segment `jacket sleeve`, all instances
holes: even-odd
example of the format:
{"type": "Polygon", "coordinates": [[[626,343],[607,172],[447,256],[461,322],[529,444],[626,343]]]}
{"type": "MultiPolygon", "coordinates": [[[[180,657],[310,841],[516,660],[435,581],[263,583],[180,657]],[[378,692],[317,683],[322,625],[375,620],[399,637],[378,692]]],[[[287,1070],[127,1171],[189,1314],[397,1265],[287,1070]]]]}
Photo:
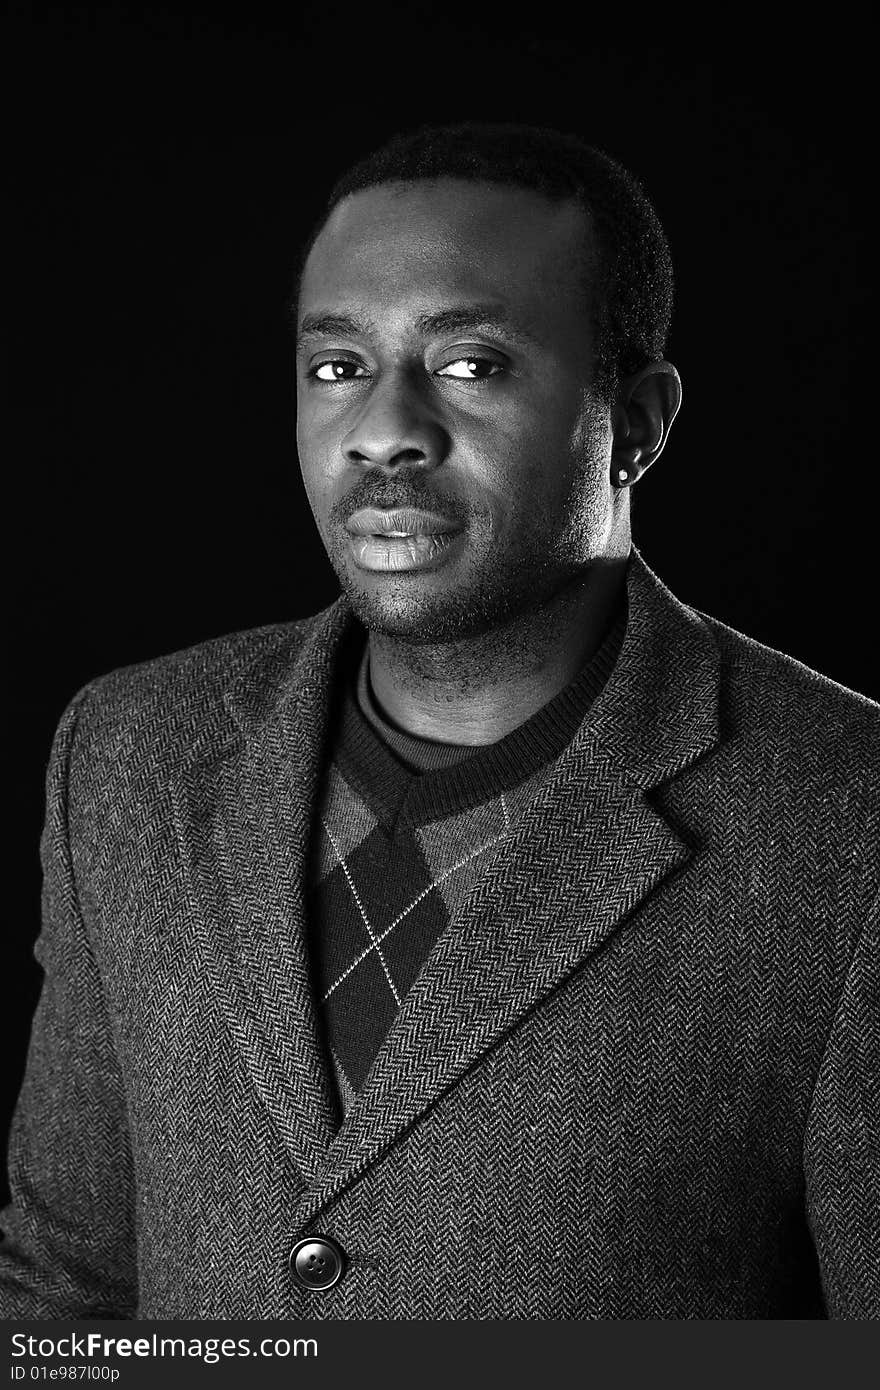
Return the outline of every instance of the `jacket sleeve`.
{"type": "Polygon", "coordinates": [[[75,798],[76,734],[79,714],[89,687],[74,698],[62,717],[55,736],[47,776],[46,814],[41,846],[43,874],[42,927],[33,952],[45,974],[33,1023],[24,1078],[12,1121],[8,1157],[11,1203],[0,1212],[0,1316],[6,1319],[133,1317],[137,1305],[132,1166],[123,1086],[100,974],[78,897],[68,830],[69,794],[75,798]]]}
{"type": "Polygon", "coordinates": [[[807,1215],[818,1257],[827,1313],[831,1319],[880,1320],[880,895],[869,914],[851,962],[817,1078],[804,1143],[807,1215]]]}

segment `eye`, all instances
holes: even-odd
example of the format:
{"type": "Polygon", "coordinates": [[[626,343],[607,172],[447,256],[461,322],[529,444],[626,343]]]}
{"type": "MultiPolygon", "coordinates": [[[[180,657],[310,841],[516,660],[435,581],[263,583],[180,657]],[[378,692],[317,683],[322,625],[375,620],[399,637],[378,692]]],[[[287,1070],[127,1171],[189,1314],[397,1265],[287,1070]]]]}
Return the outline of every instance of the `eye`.
{"type": "Polygon", "coordinates": [[[319,363],[309,371],[309,375],[323,382],[348,381],[367,374],[364,369],[357,364],[345,359],[333,359],[319,363]]]}
{"type": "Polygon", "coordinates": [[[467,356],[450,362],[443,368],[438,370],[436,374],[442,376],[448,376],[458,380],[481,381],[502,371],[502,366],[492,359],[476,356],[467,356]]]}

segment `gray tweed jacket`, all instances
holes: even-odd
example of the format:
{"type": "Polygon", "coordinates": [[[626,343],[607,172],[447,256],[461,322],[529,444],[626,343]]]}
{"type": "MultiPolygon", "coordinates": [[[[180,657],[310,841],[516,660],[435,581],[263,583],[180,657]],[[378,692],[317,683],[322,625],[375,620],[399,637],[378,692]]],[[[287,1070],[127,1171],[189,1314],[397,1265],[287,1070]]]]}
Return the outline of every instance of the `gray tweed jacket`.
{"type": "Polygon", "coordinates": [[[58,728],[48,773],[43,926],[35,952],[46,974],[9,1150],[13,1203],[1,1213],[0,1310],[5,1317],[686,1319],[875,1318],[880,1314],[878,1031],[880,706],[678,602],[633,549],[628,578],[629,626],[613,676],[518,827],[433,950],[384,1043],[365,1087],[337,1131],[305,953],[304,871],[335,657],[352,614],[342,598],[314,618],[234,635],[94,680],[73,699],[58,728]],[[301,1290],[287,1265],[293,1242],[314,1232],[335,1238],[348,1259],[342,1280],[324,1292],[301,1290]]]}

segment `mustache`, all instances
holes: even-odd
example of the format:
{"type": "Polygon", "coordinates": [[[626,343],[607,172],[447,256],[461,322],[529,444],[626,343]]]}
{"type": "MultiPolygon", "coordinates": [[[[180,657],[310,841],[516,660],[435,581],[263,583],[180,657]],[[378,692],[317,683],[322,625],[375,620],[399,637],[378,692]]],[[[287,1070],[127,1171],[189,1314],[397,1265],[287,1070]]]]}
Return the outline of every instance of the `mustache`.
{"type": "Polygon", "coordinates": [[[331,507],[331,515],[335,521],[344,524],[350,516],[362,508],[424,510],[435,512],[455,521],[462,521],[468,510],[459,496],[426,486],[422,478],[412,477],[408,479],[365,480],[353,488],[345,497],[337,500],[331,507]]]}

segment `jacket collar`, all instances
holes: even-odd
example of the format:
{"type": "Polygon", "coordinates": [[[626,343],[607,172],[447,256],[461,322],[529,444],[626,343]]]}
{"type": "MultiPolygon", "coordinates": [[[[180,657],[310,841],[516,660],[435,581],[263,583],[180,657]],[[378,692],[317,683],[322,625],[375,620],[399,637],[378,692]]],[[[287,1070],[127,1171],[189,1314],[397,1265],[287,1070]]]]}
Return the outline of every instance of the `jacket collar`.
{"type": "Polygon", "coordinates": [[[177,824],[191,891],[200,950],[246,1068],[306,1184],[295,1221],[304,1225],[422,1114],[505,1032],[598,948],[674,870],[682,868],[693,853],[645,794],[707,754],[719,741],[719,653],[702,618],[675,598],[633,547],[627,574],[628,624],[616,665],[585,719],[513,833],[432,950],[380,1050],[366,1083],[339,1130],[319,1033],[307,955],[305,885],[312,813],[319,793],[324,742],[342,646],[355,620],[343,597],[291,632],[229,685],[224,698],[239,735],[211,756],[197,755],[184,769],[174,788],[177,824]]]}

